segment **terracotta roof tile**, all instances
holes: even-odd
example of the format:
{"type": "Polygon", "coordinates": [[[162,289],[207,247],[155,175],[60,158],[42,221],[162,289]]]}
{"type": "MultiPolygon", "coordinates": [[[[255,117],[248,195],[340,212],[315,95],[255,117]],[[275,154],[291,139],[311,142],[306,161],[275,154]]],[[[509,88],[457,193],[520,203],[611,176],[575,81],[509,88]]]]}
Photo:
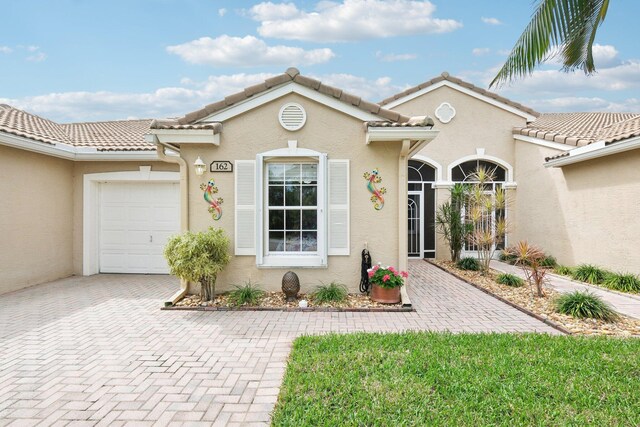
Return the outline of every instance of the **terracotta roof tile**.
{"type": "Polygon", "coordinates": [[[510,106],[536,117],[540,114],[534,110],[519,103],[510,100],[495,93],[491,92],[458,78],[452,76],[446,71],[439,76],[408,89],[383,100],[379,104],[383,106],[401,98],[405,97],[442,81],[448,81],[454,83],[471,90],[477,93],[491,98],[502,103],[510,106]]]}
{"type": "Polygon", "coordinates": [[[54,122],[12,107],[5,104],[0,104],[0,131],[27,138],[37,141],[49,144],[61,143],[70,144],[72,143],[60,124],[54,122]]]}

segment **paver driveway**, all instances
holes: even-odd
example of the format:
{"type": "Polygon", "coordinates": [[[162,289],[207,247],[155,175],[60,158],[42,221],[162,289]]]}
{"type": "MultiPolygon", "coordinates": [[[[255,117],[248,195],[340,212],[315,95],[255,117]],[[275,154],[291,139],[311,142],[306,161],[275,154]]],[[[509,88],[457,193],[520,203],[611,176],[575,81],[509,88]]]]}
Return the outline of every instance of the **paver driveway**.
{"type": "Polygon", "coordinates": [[[464,331],[534,331],[557,333],[554,329],[502,303],[422,261],[413,261],[409,269],[413,279],[410,293],[417,312],[407,313],[192,312],[159,310],[160,303],[176,289],[176,280],[166,276],[104,275],[88,277],[74,277],[0,296],[0,425],[233,425],[268,425],[270,413],[276,400],[292,340],[298,335],[329,332],[374,331],[397,331],[409,329],[464,331]]]}

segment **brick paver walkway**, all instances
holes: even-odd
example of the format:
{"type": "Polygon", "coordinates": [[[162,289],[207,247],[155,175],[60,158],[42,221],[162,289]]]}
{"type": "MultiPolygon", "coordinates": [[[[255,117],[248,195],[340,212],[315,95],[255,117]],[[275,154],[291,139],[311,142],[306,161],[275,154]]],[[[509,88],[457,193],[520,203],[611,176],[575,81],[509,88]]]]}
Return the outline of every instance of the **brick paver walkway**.
{"type": "Polygon", "coordinates": [[[422,261],[413,261],[410,268],[413,280],[410,292],[417,313],[220,312],[160,311],[159,304],[176,289],[177,280],[166,276],[108,275],[69,278],[0,296],[0,425],[136,425],[266,425],[276,400],[292,340],[302,334],[362,331],[398,331],[412,329],[463,331],[533,331],[557,333],[554,329],[500,302],[422,261]]]}

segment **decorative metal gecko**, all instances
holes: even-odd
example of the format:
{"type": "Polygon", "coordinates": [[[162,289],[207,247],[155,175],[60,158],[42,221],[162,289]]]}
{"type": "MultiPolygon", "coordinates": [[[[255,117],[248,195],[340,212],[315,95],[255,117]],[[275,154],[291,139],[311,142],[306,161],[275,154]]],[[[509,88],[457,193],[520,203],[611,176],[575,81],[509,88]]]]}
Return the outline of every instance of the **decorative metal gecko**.
{"type": "Polygon", "coordinates": [[[368,182],[367,186],[368,190],[372,193],[371,200],[374,204],[374,210],[381,210],[384,206],[384,199],[383,194],[387,193],[385,187],[377,188],[376,185],[382,182],[382,178],[380,177],[377,169],[373,169],[371,173],[365,172],[363,176],[368,182]]]}
{"type": "Polygon", "coordinates": [[[206,202],[210,204],[208,211],[216,221],[220,219],[222,215],[222,210],[220,206],[223,202],[223,199],[219,197],[218,198],[214,197],[214,194],[218,193],[218,189],[215,185],[214,179],[210,179],[207,184],[201,184],[200,189],[204,191],[204,198],[206,202]]]}

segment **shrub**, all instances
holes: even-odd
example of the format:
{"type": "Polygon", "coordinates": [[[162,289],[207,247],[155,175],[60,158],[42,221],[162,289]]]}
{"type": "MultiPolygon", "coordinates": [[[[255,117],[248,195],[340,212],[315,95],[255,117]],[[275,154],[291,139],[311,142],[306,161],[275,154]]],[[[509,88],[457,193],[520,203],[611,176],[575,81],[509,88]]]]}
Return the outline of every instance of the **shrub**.
{"type": "Polygon", "coordinates": [[[342,284],[336,282],[332,282],[327,285],[323,284],[316,289],[311,296],[314,301],[318,303],[341,302],[345,300],[347,296],[347,291],[346,287],[342,284]]]}
{"type": "Polygon", "coordinates": [[[515,261],[517,257],[505,250],[501,251],[501,252],[499,256],[499,260],[505,262],[505,263],[514,264],[515,261]]]}
{"type": "Polygon", "coordinates": [[[544,286],[547,270],[541,267],[541,263],[545,256],[543,251],[525,241],[521,241],[506,250],[512,255],[515,256],[515,260],[514,264],[520,266],[525,274],[526,279],[530,286],[535,287],[537,297],[545,297],[544,286]]]}
{"type": "Polygon", "coordinates": [[[230,262],[229,247],[229,240],[224,230],[211,227],[206,232],[194,232],[188,231],[170,238],[165,246],[164,255],[167,260],[170,269],[170,273],[184,280],[201,283],[201,298],[205,301],[214,300],[215,286],[217,275],[230,262]]]}
{"type": "Polygon", "coordinates": [[[608,288],[624,292],[629,292],[636,293],[640,292],[640,279],[638,276],[628,273],[610,273],[604,280],[603,285],[608,288]]]}
{"type": "Polygon", "coordinates": [[[589,264],[581,264],[574,269],[572,275],[573,279],[581,281],[592,284],[602,284],[607,276],[607,272],[599,267],[589,264]]]}
{"type": "Polygon", "coordinates": [[[544,267],[553,268],[557,265],[557,261],[556,258],[550,255],[545,255],[543,259],[541,260],[540,265],[540,266],[544,267]]]}
{"type": "Polygon", "coordinates": [[[604,301],[598,296],[588,292],[575,291],[574,292],[562,295],[555,300],[556,311],[560,313],[570,315],[577,318],[589,318],[607,321],[613,321],[618,317],[614,310],[604,301]]]}
{"type": "Polygon", "coordinates": [[[455,262],[459,261],[460,254],[469,233],[471,231],[469,225],[464,223],[462,217],[462,208],[464,204],[466,189],[464,185],[458,183],[453,186],[450,191],[450,201],[444,203],[437,209],[435,221],[438,233],[442,235],[445,240],[448,244],[452,261],[455,262]]]}
{"type": "Polygon", "coordinates": [[[573,276],[573,269],[570,267],[562,265],[556,265],[554,268],[554,272],[557,274],[567,276],[573,276]]]}
{"type": "Polygon", "coordinates": [[[476,258],[470,257],[465,257],[456,263],[457,267],[464,270],[477,271],[479,271],[481,267],[480,263],[476,258]]]}
{"type": "Polygon", "coordinates": [[[517,276],[512,274],[504,273],[498,275],[496,279],[497,283],[505,285],[512,287],[520,287],[524,285],[524,280],[517,276]]]}
{"type": "Polygon", "coordinates": [[[249,281],[242,286],[235,285],[236,289],[230,292],[229,298],[232,303],[237,306],[248,305],[257,305],[262,297],[264,292],[260,289],[254,284],[249,281]]]}

